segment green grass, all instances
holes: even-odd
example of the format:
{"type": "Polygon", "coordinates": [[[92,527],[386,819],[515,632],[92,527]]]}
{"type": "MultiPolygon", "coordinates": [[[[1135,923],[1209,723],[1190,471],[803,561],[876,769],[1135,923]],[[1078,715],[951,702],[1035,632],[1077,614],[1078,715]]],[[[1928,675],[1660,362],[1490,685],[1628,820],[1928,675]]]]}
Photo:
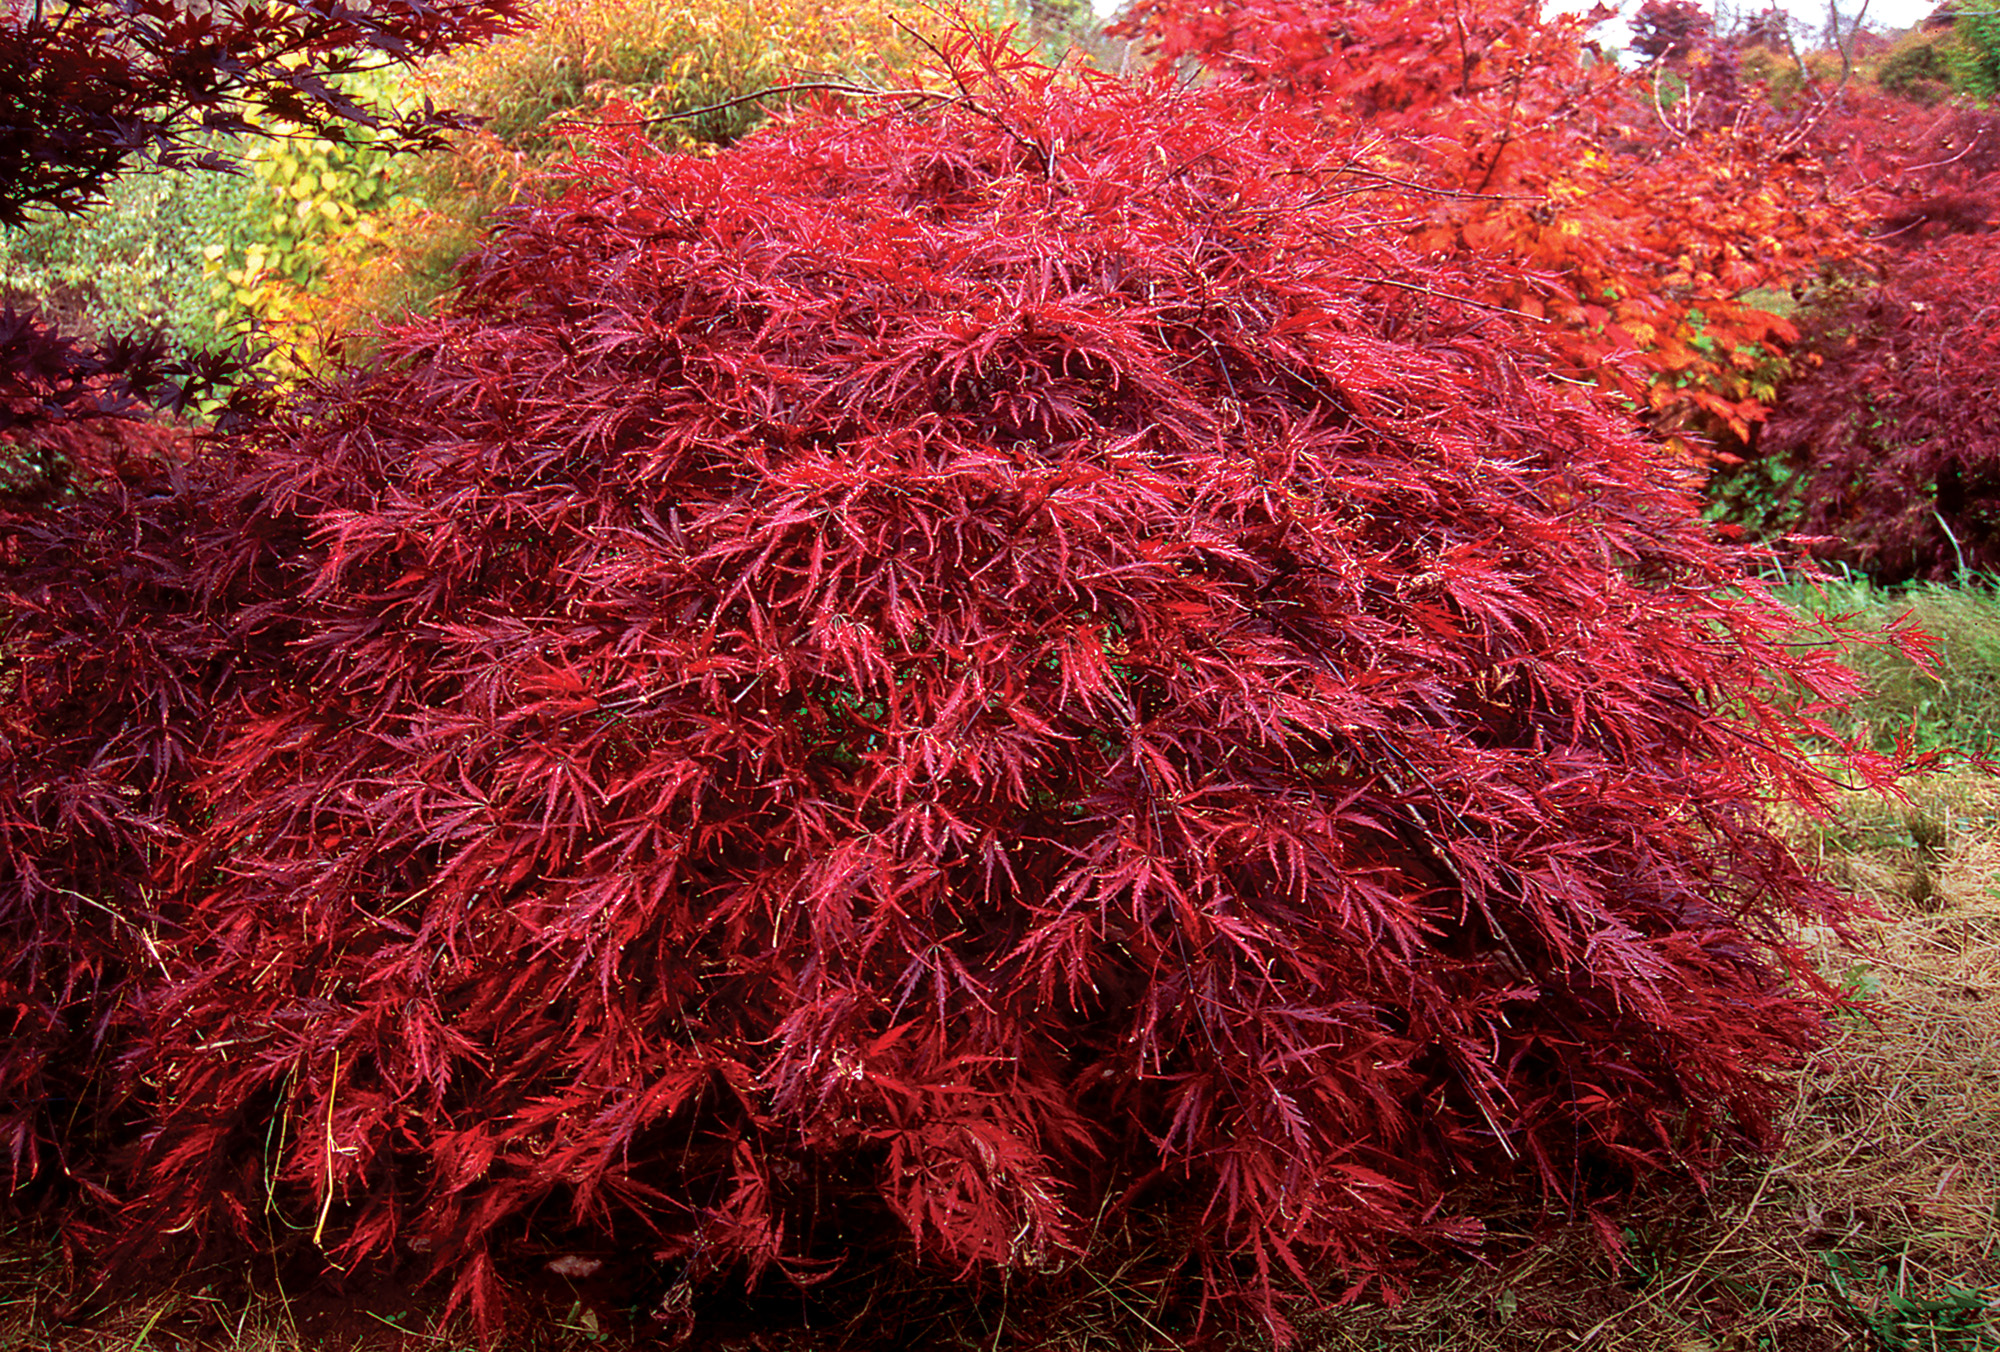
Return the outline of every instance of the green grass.
{"type": "Polygon", "coordinates": [[[1828,580],[1820,583],[1794,582],[1779,590],[1779,597],[1808,619],[1829,619],[1878,638],[1912,630],[1934,639],[1934,657],[1922,664],[1888,641],[1848,645],[1843,658],[1867,683],[1870,692],[1828,720],[1845,732],[1866,732],[1879,748],[1888,749],[1905,733],[1918,751],[1951,748],[1983,755],[2000,746],[2000,589],[2000,579],[1976,578],[1961,587],[1929,582],[1885,590],[1860,580],[1828,580]]]}

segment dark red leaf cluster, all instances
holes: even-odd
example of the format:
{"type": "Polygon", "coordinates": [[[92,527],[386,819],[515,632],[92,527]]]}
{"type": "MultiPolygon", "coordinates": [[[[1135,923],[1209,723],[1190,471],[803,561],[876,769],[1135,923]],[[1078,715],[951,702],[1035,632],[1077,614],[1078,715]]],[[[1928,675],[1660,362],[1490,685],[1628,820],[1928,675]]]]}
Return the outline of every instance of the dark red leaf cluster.
{"type": "Polygon", "coordinates": [[[1810,297],[1793,374],[1780,389],[1776,420],[1740,445],[1742,463],[1718,468],[1710,492],[1731,514],[1764,536],[1799,529],[1848,536],[1826,552],[1889,578],[1952,577],[1963,565],[1949,533],[1963,529],[1980,538],[1990,530],[1976,519],[1961,520],[1959,503],[1977,503],[1982,475],[1935,484],[1927,478],[1938,455],[1976,460],[1986,453],[1972,444],[1950,451],[1934,435],[1961,419],[1972,429],[1985,418],[1984,368],[1959,366],[1940,325],[1978,324],[1979,293],[1939,291],[1939,281],[1977,268],[2000,223],[2000,112],[1953,103],[1931,108],[1866,87],[1849,86],[1828,99],[1811,138],[1854,210],[1850,227],[1865,252],[1843,263],[1829,256],[1817,284],[1794,283],[1794,293],[1810,297]],[[1935,243],[1966,234],[1986,241],[1933,253],[1935,243]],[[1930,352],[1933,365],[1898,368],[1918,347],[1930,352]],[[1905,274],[1929,299],[1903,289],[1905,274]],[[1949,527],[1932,514],[1942,502],[1949,527]],[[1880,295],[1866,292],[1885,276],[1880,295]]]}
{"type": "Polygon", "coordinates": [[[1949,235],[1889,258],[1880,284],[1850,293],[1846,302],[1823,308],[1806,327],[1803,343],[1813,365],[1789,385],[1762,438],[1763,454],[1792,473],[1789,485],[1805,534],[1838,537],[1834,552],[1884,581],[1953,577],[1963,571],[2000,569],[2000,341],[2000,250],[1992,233],[1949,235]]]}
{"type": "Polygon", "coordinates": [[[255,390],[230,391],[231,374],[242,367],[244,354],[220,351],[181,355],[170,353],[160,333],[112,334],[93,340],[67,336],[32,312],[0,305],[0,495],[12,499],[56,495],[103,472],[108,463],[158,451],[154,412],[178,415],[205,399],[216,400],[220,421],[231,421],[248,413],[260,397],[255,390]]]}
{"type": "Polygon", "coordinates": [[[101,1195],[112,1152],[134,1132],[126,1070],[140,1000],[168,984],[167,951],[174,931],[168,870],[199,811],[187,791],[217,693],[240,671],[223,631],[205,619],[201,594],[217,582],[189,556],[189,543],[203,534],[202,500],[169,471],[183,457],[185,438],[147,424],[96,420],[40,429],[40,435],[61,437],[63,462],[100,471],[91,493],[36,512],[11,503],[0,521],[6,628],[0,682],[0,945],[0,1133],[10,1196],[31,1182],[67,1179],[101,1195]]]}
{"type": "Polygon", "coordinates": [[[1633,1175],[1757,1137],[1823,1002],[1798,988],[1787,918],[1836,921],[1842,902],[1772,834],[1763,802],[1821,793],[1780,712],[1796,687],[1838,698],[1848,676],[1785,629],[1644,439],[1579,389],[1544,379],[1528,344],[1354,205],[1357,150],[1232,92],[992,73],[965,53],[962,99],[781,126],[706,160],[609,145],[561,199],[524,210],[474,265],[450,311],[393,336],[379,364],[317,394],[176,498],[74,505],[19,536],[13,595],[44,597],[8,659],[49,691],[10,732],[15,788],[0,803],[10,895],[11,1000],[45,1023],[85,1005],[57,955],[115,950],[120,989],[91,1007],[122,1042],[144,1143],[118,1175],[128,1236],[263,1234],[274,1216],[341,1265],[421,1259],[490,1315],[502,1247],[537,1225],[619,1237],[698,1281],[817,1277],[842,1260],[901,1251],[960,1275],[1066,1263],[1127,1205],[1166,1215],[1197,1268],[1282,1323],[1273,1292],[1330,1262],[1365,1280],[1400,1241],[1468,1238],[1449,1181],[1497,1170],[1576,1208],[1603,1204],[1633,1175]],[[129,514],[135,539],[187,538],[115,557],[91,543],[129,514]],[[74,616],[101,594],[131,606],[91,632],[74,616]]]}
{"type": "Polygon", "coordinates": [[[1817,134],[1826,159],[1837,167],[1847,189],[1864,194],[1876,219],[1874,234],[1892,248],[1910,248],[1944,235],[2000,228],[2000,112],[1955,102],[1928,109],[1875,91],[1845,89],[1817,134]]]}
{"type": "Polygon", "coordinates": [[[144,475],[161,464],[188,460],[196,434],[192,428],[156,419],[94,417],[69,419],[0,432],[0,503],[13,510],[53,502],[77,493],[90,491],[111,481],[144,475]]]}
{"type": "Polygon", "coordinates": [[[1632,39],[1630,47],[1652,62],[1683,60],[1711,39],[1713,24],[1707,11],[1693,0],[1645,0],[1631,18],[1632,39]]]}
{"type": "Polygon", "coordinates": [[[520,12],[516,0],[338,0],[194,3],[189,0],[81,0],[49,5],[12,0],[0,14],[0,212],[0,224],[19,225],[36,209],[75,210],[95,199],[105,183],[135,163],[207,163],[215,135],[263,131],[258,114],[324,133],[356,121],[420,143],[432,141],[451,119],[428,105],[403,115],[359,104],[339,88],[338,76],[393,61],[411,60],[493,34],[520,12]]]}

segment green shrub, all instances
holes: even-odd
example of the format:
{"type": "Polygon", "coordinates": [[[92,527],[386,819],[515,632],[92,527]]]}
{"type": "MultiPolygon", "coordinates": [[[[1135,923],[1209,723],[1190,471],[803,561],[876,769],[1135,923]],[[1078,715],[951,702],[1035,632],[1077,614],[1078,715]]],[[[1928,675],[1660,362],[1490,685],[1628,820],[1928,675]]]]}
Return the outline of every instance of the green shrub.
{"type": "MultiPolygon", "coordinates": [[[[288,349],[318,349],[326,316],[310,294],[325,278],[369,254],[388,214],[405,194],[408,174],[379,133],[356,125],[340,140],[282,133],[265,139],[229,141],[224,147],[241,172],[153,171],[113,179],[101,204],[77,216],[50,216],[0,237],[0,288],[15,302],[30,302],[67,330],[102,335],[159,327],[176,352],[192,353],[262,334],[288,349]]],[[[350,91],[382,106],[395,103],[399,77],[385,71],[343,82],[350,91]]]]}
{"type": "Polygon", "coordinates": [[[1955,87],[1984,103],[1990,103],[2000,92],[2000,11],[1988,0],[1981,3],[1961,6],[1957,13],[1947,54],[1955,87]]]}
{"type": "Polygon", "coordinates": [[[225,232],[243,192],[243,180],[216,173],[156,170],[112,179],[101,203],[77,216],[50,215],[0,234],[0,287],[15,304],[31,301],[67,331],[98,335],[159,327],[176,350],[188,353],[213,346],[221,336],[214,319],[202,245],[225,232]]]}
{"type": "MultiPolygon", "coordinates": [[[[244,147],[240,152],[245,174],[233,218],[204,247],[215,328],[235,338],[259,331],[280,344],[273,363],[280,374],[307,363],[340,331],[362,321],[361,317],[332,310],[314,295],[324,282],[379,252],[386,221],[412,191],[410,157],[396,153],[384,135],[363,126],[342,127],[340,136],[280,135],[244,147]]],[[[406,87],[406,71],[384,70],[344,81],[346,90],[372,104],[394,107],[414,102],[406,87]]]]}
{"type": "Polygon", "coordinates": [[[1951,92],[1952,68],[1945,49],[1949,44],[1936,33],[1917,30],[1900,39],[1875,72],[1876,83],[1885,91],[1927,105],[1934,105],[1951,92]]]}

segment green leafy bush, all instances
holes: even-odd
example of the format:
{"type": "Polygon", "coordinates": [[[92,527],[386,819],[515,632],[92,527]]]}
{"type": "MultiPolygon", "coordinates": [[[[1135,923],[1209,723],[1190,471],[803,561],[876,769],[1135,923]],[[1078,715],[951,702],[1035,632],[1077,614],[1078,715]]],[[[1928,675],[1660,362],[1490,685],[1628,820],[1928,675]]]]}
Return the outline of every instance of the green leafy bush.
{"type": "Polygon", "coordinates": [[[70,331],[101,334],[160,327],[173,348],[190,352],[214,345],[221,336],[215,321],[202,245],[226,231],[243,193],[242,180],[212,173],[162,170],[112,180],[101,203],[77,216],[50,216],[0,234],[0,288],[16,304],[31,300],[70,331]]]}
{"type": "MultiPolygon", "coordinates": [[[[245,148],[241,155],[248,183],[224,232],[204,245],[216,330],[236,338],[260,331],[280,344],[275,363],[280,374],[307,363],[343,330],[363,321],[363,317],[324,302],[322,284],[379,254],[386,221],[412,189],[411,162],[383,135],[363,126],[342,128],[337,136],[282,133],[245,148]]],[[[383,70],[346,81],[352,93],[374,104],[395,107],[416,102],[406,87],[407,71],[383,70]]]]}
{"type": "MultiPolygon", "coordinates": [[[[241,168],[237,174],[160,170],[113,179],[101,204],[76,216],[50,216],[0,239],[0,289],[17,302],[30,302],[74,332],[121,334],[159,328],[176,352],[191,353],[265,336],[294,356],[276,361],[281,374],[355,318],[315,302],[314,289],[375,253],[385,218],[410,191],[409,158],[396,156],[385,134],[359,125],[330,135],[308,135],[273,124],[268,137],[217,142],[241,168]]],[[[411,102],[397,75],[385,70],[343,82],[350,92],[379,107],[411,102]]]]}
{"type": "Polygon", "coordinates": [[[1984,103],[1991,102],[2000,91],[2000,12],[1989,3],[1961,6],[1955,16],[1953,39],[1948,54],[1954,85],[1984,103]]]}
{"type": "Polygon", "coordinates": [[[1876,83],[1885,91],[1927,105],[1935,104],[1951,93],[1952,65],[1947,53],[1951,43],[1934,32],[1917,30],[1900,39],[1875,72],[1876,83]]]}

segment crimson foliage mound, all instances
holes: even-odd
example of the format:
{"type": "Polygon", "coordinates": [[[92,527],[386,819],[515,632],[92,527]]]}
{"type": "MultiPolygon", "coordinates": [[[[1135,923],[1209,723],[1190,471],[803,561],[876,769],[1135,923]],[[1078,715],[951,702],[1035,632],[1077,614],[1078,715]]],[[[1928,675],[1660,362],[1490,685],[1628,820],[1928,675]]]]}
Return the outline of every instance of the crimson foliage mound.
{"type": "Polygon", "coordinates": [[[1890,583],[1918,577],[1948,579],[1965,570],[2000,570],[2000,317],[2000,235],[1954,234],[1889,258],[1882,281],[1816,313],[1802,332],[1814,366],[1789,386],[1763,437],[1763,455],[1790,471],[1789,489],[1799,510],[1799,530],[1836,538],[1838,555],[1890,583]]]}
{"type": "Polygon", "coordinates": [[[134,947],[110,1026],[150,1120],[123,1177],[131,1235],[294,1232],[345,1265],[415,1253],[490,1313],[504,1243],[562,1224],[683,1264],[690,1280],[819,1275],[842,1256],[909,1252],[959,1275],[1064,1264],[1147,1207],[1207,1275],[1260,1297],[1318,1264],[1379,1273],[1397,1240],[1467,1237],[1445,1188],[1455,1173],[1509,1171],[1572,1206],[1601,1206],[1633,1173],[1753,1137],[1822,1006],[1792,988],[1786,917],[1836,918],[1840,903],[1769,831],[1762,799],[1820,792],[1773,709],[1804,686],[1837,697],[1846,674],[1770,638],[1790,621],[1754,595],[1648,445],[1577,390],[1540,379],[1523,343],[1347,203],[1350,150],[1227,92],[1060,84],[1034,72],[967,77],[968,96],[779,128],[708,160],[613,146],[486,250],[449,313],[398,333],[380,360],[237,449],[171,560],[225,672],[180,703],[205,768],[163,800],[158,970],[134,947]]]}
{"type": "Polygon", "coordinates": [[[188,558],[187,543],[206,526],[203,497],[158,467],[175,465],[184,450],[158,428],[105,421],[42,428],[38,437],[60,438],[70,464],[100,471],[93,494],[38,513],[0,499],[0,612],[6,619],[0,643],[0,961],[0,1141],[9,1200],[25,1197],[36,1180],[69,1179],[102,1193],[111,1150],[134,1126],[121,1065],[136,1033],[137,1004],[170,981],[162,945],[175,931],[161,874],[199,808],[190,791],[195,761],[211,730],[208,715],[245,666],[246,654],[200,602],[218,578],[188,558]]]}

